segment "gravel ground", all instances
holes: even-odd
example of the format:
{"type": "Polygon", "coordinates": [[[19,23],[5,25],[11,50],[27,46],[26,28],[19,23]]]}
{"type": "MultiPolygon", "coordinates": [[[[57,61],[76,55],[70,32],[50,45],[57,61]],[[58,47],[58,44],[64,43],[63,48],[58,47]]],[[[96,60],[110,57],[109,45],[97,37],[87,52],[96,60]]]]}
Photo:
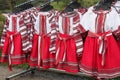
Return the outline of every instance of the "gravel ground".
{"type": "Polygon", "coordinates": [[[13,69],[13,71],[9,71],[8,67],[6,66],[1,66],[0,64],[0,80],[6,80],[4,79],[12,74],[14,74],[21,71],[21,69],[13,69]]]}
{"type": "MultiPolygon", "coordinates": [[[[68,74],[70,75],[67,74],[50,71],[44,70],[38,70],[40,71],[35,71],[35,73],[34,74],[28,73],[21,76],[10,79],[11,80],[95,80],[93,79],[89,79],[86,77],[81,76],[77,76],[73,75],[75,76],[68,74]]],[[[13,74],[23,71],[22,69],[17,68],[13,68],[13,71],[9,71],[9,70],[7,66],[0,66],[0,80],[5,80],[6,78],[7,77],[12,75],[13,74]]]]}

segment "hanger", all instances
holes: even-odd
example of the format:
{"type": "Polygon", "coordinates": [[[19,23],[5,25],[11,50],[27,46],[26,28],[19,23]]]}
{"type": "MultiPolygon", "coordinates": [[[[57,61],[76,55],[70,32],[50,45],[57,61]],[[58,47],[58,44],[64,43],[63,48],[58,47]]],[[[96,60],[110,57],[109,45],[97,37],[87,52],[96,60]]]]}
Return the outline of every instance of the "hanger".
{"type": "Polygon", "coordinates": [[[81,6],[80,2],[79,4],[77,0],[74,0],[69,3],[70,7],[73,7],[71,8],[76,9],[80,7],[81,6]]]}
{"type": "Polygon", "coordinates": [[[77,2],[77,0],[72,0],[67,6],[64,10],[64,12],[73,12],[75,8],[76,9],[80,7],[80,3],[77,2]]]}
{"type": "Polygon", "coordinates": [[[44,11],[49,11],[53,9],[53,6],[49,4],[53,1],[55,0],[51,0],[45,3],[46,4],[41,5],[40,10],[41,11],[46,12],[44,11]]]}
{"type": "Polygon", "coordinates": [[[31,8],[34,7],[32,3],[34,0],[30,0],[30,1],[25,2],[18,5],[14,7],[13,13],[19,13],[20,12],[31,8]]]}
{"type": "Polygon", "coordinates": [[[97,11],[98,10],[107,10],[111,9],[112,4],[112,0],[102,0],[93,8],[97,11]]]}
{"type": "Polygon", "coordinates": [[[74,10],[72,7],[68,6],[62,11],[65,12],[73,12],[74,10]]]}

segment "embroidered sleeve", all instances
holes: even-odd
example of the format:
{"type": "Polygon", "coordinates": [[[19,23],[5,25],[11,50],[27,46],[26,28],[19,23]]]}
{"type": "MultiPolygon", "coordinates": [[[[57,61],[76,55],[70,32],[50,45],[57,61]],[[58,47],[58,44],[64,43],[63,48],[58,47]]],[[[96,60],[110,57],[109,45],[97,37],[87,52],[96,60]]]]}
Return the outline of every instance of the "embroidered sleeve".
{"type": "MultiPolygon", "coordinates": [[[[75,33],[74,36],[75,41],[77,50],[77,55],[80,56],[82,54],[83,50],[83,40],[81,34],[81,32],[79,31],[75,33]]],[[[76,28],[76,30],[77,30],[77,29],[76,28]]]]}
{"type": "Polygon", "coordinates": [[[28,31],[27,27],[26,23],[27,25],[27,18],[26,20],[27,16],[23,16],[25,17],[21,17],[20,22],[21,22],[23,23],[19,23],[20,27],[20,32],[22,40],[22,49],[24,53],[27,53],[29,48],[29,39],[27,29],[28,31]]]}
{"type": "Polygon", "coordinates": [[[49,48],[50,53],[55,53],[56,51],[56,42],[58,30],[57,27],[58,29],[58,27],[55,23],[51,25],[51,29],[52,27],[51,31],[51,35],[50,46],[50,50],[49,48]]]}
{"type": "Polygon", "coordinates": [[[32,44],[33,34],[33,24],[32,23],[28,23],[27,26],[27,31],[29,42],[28,49],[30,52],[32,48],[32,44]]]}
{"type": "Polygon", "coordinates": [[[76,45],[77,50],[76,51],[78,57],[80,57],[81,53],[82,55],[83,49],[83,40],[81,34],[82,33],[84,32],[84,28],[83,30],[82,25],[81,27],[79,22],[80,22],[79,16],[75,16],[73,19],[73,23],[72,21],[73,25],[73,29],[74,37],[76,45]]]}
{"type": "Polygon", "coordinates": [[[57,35],[59,31],[58,23],[59,13],[58,11],[54,11],[54,16],[51,21],[52,25],[51,26],[51,35],[50,33],[51,37],[50,44],[50,50],[49,48],[50,53],[55,53],[56,51],[56,43],[57,35]]]}

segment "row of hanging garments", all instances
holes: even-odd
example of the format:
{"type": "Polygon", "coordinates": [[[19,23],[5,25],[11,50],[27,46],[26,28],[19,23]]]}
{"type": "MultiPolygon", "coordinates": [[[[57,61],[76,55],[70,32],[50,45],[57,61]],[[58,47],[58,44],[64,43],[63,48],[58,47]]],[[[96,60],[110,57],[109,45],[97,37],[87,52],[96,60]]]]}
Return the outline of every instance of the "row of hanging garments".
{"type": "Polygon", "coordinates": [[[27,63],[31,66],[29,67],[35,67],[39,68],[41,67],[45,69],[51,68],[55,68],[59,70],[65,70],[65,71],[74,73],[83,72],[87,75],[91,76],[95,76],[98,78],[113,78],[119,76],[120,76],[120,62],[119,64],[120,58],[120,27],[120,23],[119,8],[118,6],[120,1],[106,0],[101,0],[100,2],[93,6],[87,9],[85,8],[77,8],[80,6],[76,0],[72,2],[62,11],[54,10],[52,6],[48,3],[38,8],[33,7],[29,9],[21,11],[21,12],[9,14],[6,18],[6,23],[5,23],[0,45],[2,50],[1,62],[3,63],[7,62],[9,66],[10,70],[12,65],[18,65],[22,64],[27,63]]]}
{"type": "MultiPolygon", "coordinates": [[[[50,10],[48,9],[52,6],[50,5],[46,5],[49,7],[41,8],[40,11],[36,17],[36,20],[34,28],[33,42],[33,46],[31,52],[29,61],[29,65],[32,67],[41,67],[46,69],[49,68],[56,68],[62,70],[66,70],[64,71],[76,73],[79,72],[77,56],[77,54],[81,54],[83,49],[83,43],[82,38],[80,33],[82,32],[82,28],[80,28],[80,20],[81,14],[79,11],[75,11],[68,13],[69,9],[71,12],[71,8],[70,5],[74,5],[72,4],[76,2],[72,2],[68,7],[67,6],[65,10],[60,12],[56,10],[50,10]],[[49,10],[47,13],[46,10],[49,10]]],[[[83,9],[82,11],[84,12],[85,10],[83,9]]]]}

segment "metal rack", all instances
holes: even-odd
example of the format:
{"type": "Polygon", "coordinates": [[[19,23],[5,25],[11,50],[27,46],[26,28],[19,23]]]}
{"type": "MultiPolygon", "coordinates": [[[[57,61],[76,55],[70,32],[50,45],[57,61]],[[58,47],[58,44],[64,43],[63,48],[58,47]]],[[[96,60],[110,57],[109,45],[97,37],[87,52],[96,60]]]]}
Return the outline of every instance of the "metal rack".
{"type": "Polygon", "coordinates": [[[5,80],[9,80],[15,77],[16,77],[20,76],[29,72],[31,72],[31,74],[34,74],[35,68],[29,68],[29,69],[22,71],[18,73],[12,75],[6,78],[5,80]]]}
{"type": "MultiPolygon", "coordinates": [[[[21,76],[25,74],[29,73],[33,75],[34,75],[36,70],[38,69],[36,68],[29,68],[29,69],[22,71],[18,73],[12,75],[6,78],[5,80],[9,80],[19,76],[21,76]]],[[[70,73],[63,71],[65,70],[60,70],[53,68],[49,68],[51,69],[46,69],[47,71],[58,72],[56,73],[61,73],[69,75],[80,76],[87,76],[85,74],[80,72],[77,74],[70,73]]],[[[43,68],[40,68],[40,70],[43,70],[43,68]]],[[[45,69],[44,68],[44,70],[45,70],[45,69]]]]}

